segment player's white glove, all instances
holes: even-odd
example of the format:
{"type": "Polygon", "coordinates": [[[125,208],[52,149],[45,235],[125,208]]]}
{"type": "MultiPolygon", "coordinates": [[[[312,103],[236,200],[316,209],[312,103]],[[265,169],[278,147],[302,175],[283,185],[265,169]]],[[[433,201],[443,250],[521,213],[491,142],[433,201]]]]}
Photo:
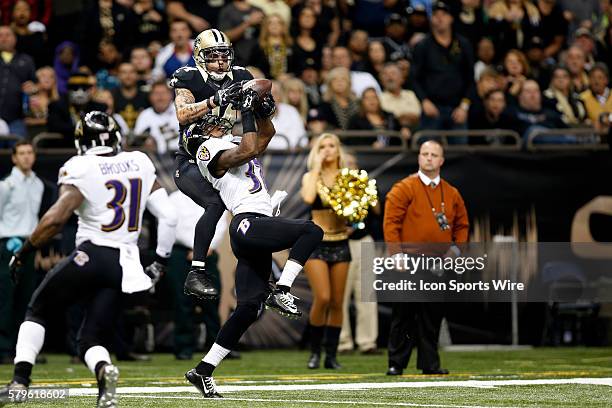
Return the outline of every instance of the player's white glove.
{"type": "Polygon", "coordinates": [[[156,260],[144,269],[145,274],[150,277],[154,287],[158,283],[161,278],[166,274],[167,266],[160,262],[156,260]]]}

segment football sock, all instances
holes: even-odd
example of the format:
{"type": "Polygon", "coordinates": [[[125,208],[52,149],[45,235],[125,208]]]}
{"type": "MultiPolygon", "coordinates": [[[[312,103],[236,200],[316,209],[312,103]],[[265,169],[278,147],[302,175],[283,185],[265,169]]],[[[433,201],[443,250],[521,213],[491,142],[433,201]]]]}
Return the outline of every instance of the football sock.
{"type": "Polygon", "coordinates": [[[85,352],[84,357],[84,361],[87,366],[91,372],[97,375],[98,374],[96,370],[97,366],[101,362],[108,364],[110,364],[111,360],[108,350],[102,346],[97,345],[92,347],[91,347],[85,352]]]}
{"type": "Polygon", "coordinates": [[[44,342],[45,332],[45,327],[32,321],[24,321],[20,327],[17,341],[16,350],[15,363],[23,362],[27,362],[34,366],[37,356],[41,350],[44,342]]]}
{"type": "Polygon", "coordinates": [[[288,292],[292,285],[295,279],[303,268],[301,264],[291,259],[288,259],[284,267],[280,277],[277,283],[277,288],[284,292],[288,292]]]}
{"type": "Polygon", "coordinates": [[[31,363],[22,361],[15,364],[14,371],[13,381],[26,386],[29,386],[33,365],[31,363]]]}
{"type": "Polygon", "coordinates": [[[193,263],[198,262],[204,263],[206,258],[207,253],[210,246],[216,230],[216,226],[220,218],[224,214],[225,209],[222,205],[211,204],[207,206],[205,211],[196,224],[193,251],[192,266],[198,266],[193,263]]]}
{"type": "Polygon", "coordinates": [[[196,368],[196,372],[202,375],[211,376],[213,371],[226,356],[230,353],[229,349],[223,347],[216,343],[215,342],[209,351],[196,368]]]}

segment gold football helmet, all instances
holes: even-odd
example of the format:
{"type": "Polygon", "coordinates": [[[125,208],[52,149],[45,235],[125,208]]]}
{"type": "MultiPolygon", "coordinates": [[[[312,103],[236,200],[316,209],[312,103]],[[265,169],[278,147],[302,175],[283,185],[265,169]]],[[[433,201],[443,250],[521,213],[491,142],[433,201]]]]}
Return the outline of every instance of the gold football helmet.
{"type": "Polygon", "coordinates": [[[234,57],[234,52],[230,41],[226,34],[219,30],[215,29],[209,29],[200,33],[196,38],[194,44],[193,56],[197,65],[210,75],[214,80],[221,80],[231,69],[234,57]]]}

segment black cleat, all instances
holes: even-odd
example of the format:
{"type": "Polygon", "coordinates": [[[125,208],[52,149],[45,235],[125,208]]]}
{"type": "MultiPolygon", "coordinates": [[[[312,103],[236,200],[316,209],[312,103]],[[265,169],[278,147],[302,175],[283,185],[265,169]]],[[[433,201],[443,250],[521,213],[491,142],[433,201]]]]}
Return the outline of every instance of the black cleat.
{"type": "Polygon", "coordinates": [[[9,403],[23,403],[27,401],[28,388],[26,385],[13,381],[6,386],[0,389],[0,407],[1,407],[9,403]]]}
{"type": "Polygon", "coordinates": [[[312,353],[310,357],[309,358],[307,365],[308,369],[316,369],[320,367],[320,353],[312,353]]]}
{"type": "Polygon", "coordinates": [[[185,294],[194,296],[200,299],[216,299],[219,295],[218,289],[213,284],[206,272],[205,268],[196,267],[192,267],[187,276],[184,285],[184,292],[185,294]]]}
{"type": "Polygon", "coordinates": [[[209,377],[198,374],[194,368],[185,373],[185,378],[200,391],[205,398],[223,398],[217,391],[215,382],[212,376],[209,377]]]}
{"type": "Polygon", "coordinates": [[[324,367],[327,369],[333,369],[335,370],[343,368],[337,360],[335,356],[331,356],[327,355],[324,362],[324,367]]]}
{"type": "Polygon", "coordinates": [[[289,293],[276,290],[268,296],[265,302],[265,306],[267,309],[271,309],[286,317],[291,318],[298,318],[303,314],[298,309],[294,302],[294,299],[300,299],[289,293]]]}
{"type": "Polygon", "coordinates": [[[102,369],[99,374],[101,378],[98,379],[99,394],[98,399],[97,408],[115,408],[118,406],[118,402],[116,394],[117,385],[119,377],[119,369],[115,366],[111,364],[106,364],[102,369]]]}

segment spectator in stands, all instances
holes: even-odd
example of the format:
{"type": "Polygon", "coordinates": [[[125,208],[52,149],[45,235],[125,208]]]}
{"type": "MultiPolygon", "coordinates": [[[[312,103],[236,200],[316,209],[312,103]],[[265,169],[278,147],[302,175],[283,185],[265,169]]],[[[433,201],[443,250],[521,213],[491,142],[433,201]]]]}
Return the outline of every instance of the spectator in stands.
{"type": "Polygon", "coordinates": [[[579,1],[573,0],[560,0],[560,1],[565,19],[569,22],[569,32],[572,33],[580,27],[591,27],[593,17],[599,15],[601,11],[600,8],[600,0],[583,0],[579,1]]]}
{"type": "Polygon", "coordinates": [[[118,69],[122,59],[121,55],[116,45],[112,42],[106,40],[102,40],[99,45],[98,62],[99,68],[96,73],[96,78],[97,86],[102,89],[113,89],[119,86],[118,73],[118,69]]]}
{"type": "MultiPolygon", "coordinates": [[[[27,0],[31,10],[31,20],[35,22],[39,22],[45,27],[49,25],[53,11],[52,8],[52,0],[46,0],[40,1],[34,0],[27,0]]],[[[19,0],[4,0],[0,2],[0,10],[1,24],[6,25],[10,24],[11,14],[14,6],[19,0]]]]}
{"type": "Polygon", "coordinates": [[[586,63],[586,69],[589,70],[597,60],[597,50],[594,38],[590,30],[586,28],[579,28],[574,34],[574,41],[572,45],[575,45],[582,49],[585,55],[586,63]]]}
{"type": "MultiPolygon", "coordinates": [[[[599,39],[597,45],[598,51],[598,55],[601,61],[605,63],[608,67],[612,66],[612,24],[605,29],[601,39],[599,39]]],[[[610,18],[612,21],[612,12],[610,18]]],[[[609,8],[612,10],[612,7],[609,8]]]]}
{"type": "Polygon", "coordinates": [[[482,0],[461,0],[459,1],[455,1],[452,10],[454,18],[454,31],[467,39],[472,44],[478,44],[483,37],[489,34],[488,25],[488,17],[482,5],[482,0]]]}
{"type": "Polygon", "coordinates": [[[351,88],[355,95],[361,95],[365,89],[371,87],[375,88],[377,92],[381,92],[380,86],[374,77],[370,73],[352,70],[352,59],[349,50],[345,47],[335,46],[332,51],[332,65],[334,68],[339,67],[343,67],[349,70],[351,79],[351,88]]]}
{"type": "Polygon", "coordinates": [[[492,68],[496,57],[495,51],[495,47],[491,39],[487,37],[483,37],[478,43],[477,48],[477,60],[474,66],[474,77],[476,81],[477,81],[484,70],[488,68],[492,68]]]}
{"type": "Polygon", "coordinates": [[[320,73],[321,82],[325,82],[329,72],[333,67],[333,52],[331,47],[326,46],[322,48],[321,64],[320,73]]]}
{"type": "Polygon", "coordinates": [[[60,95],[63,95],[67,93],[67,82],[72,72],[76,72],[80,64],[80,54],[78,46],[74,43],[69,41],[64,41],[57,46],[55,50],[55,56],[53,66],[55,72],[60,95]]]}
{"type": "MultiPolygon", "coordinates": [[[[168,35],[168,20],[164,11],[156,8],[153,0],[136,0],[132,9],[135,16],[135,22],[136,26],[135,31],[136,36],[133,43],[140,46],[145,46],[153,41],[166,42],[168,35]]],[[[206,2],[201,2],[205,4],[206,2]]]]}
{"type": "Polygon", "coordinates": [[[612,21],[612,5],[610,0],[598,0],[598,5],[600,8],[600,12],[591,16],[592,25],[592,32],[594,36],[597,40],[602,40],[606,36],[610,26],[609,22],[612,21]]]}
{"type": "Polygon", "coordinates": [[[272,149],[292,149],[299,146],[303,146],[307,144],[307,139],[303,137],[306,135],[306,130],[301,116],[298,110],[293,106],[285,102],[286,98],[281,85],[278,81],[273,81],[272,90],[272,94],[276,102],[276,111],[272,119],[272,123],[276,130],[276,134],[269,143],[268,147],[272,149]]]}
{"type": "Polygon", "coordinates": [[[192,56],[193,40],[190,40],[191,32],[189,26],[185,21],[179,20],[174,20],[170,25],[170,40],[172,41],[161,49],[155,60],[155,65],[153,71],[153,76],[155,79],[168,78],[173,74],[176,69],[186,65],[195,66],[195,62],[192,56]]]}
{"type": "Polygon", "coordinates": [[[246,66],[250,65],[255,56],[254,54],[259,50],[258,42],[260,25],[265,15],[260,9],[252,6],[245,0],[234,0],[222,8],[219,15],[219,29],[225,33],[232,43],[235,55],[234,60],[234,64],[242,66],[246,66]]]}
{"type": "Polygon", "coordinates": [[[567,67],[570,72],[572,85],[574,92],[581,93],[589,88],[589,80],[586,68],[586,57],[583,50],[577,46],[570,46],[565,54],[563,62],[567,67]]]}
{"type": "Polygon", "coordinates": [[[582,126],[587,118],[585,106],[579,95],[574,92],[571,88],[570,72],[565,66],[556,66],[553,72],[549,87],[543,92],[544,100],[544,106],[550,109],[557,110],[561,115],[562,121],[568,126],[582,126]]]}
{"type": "Polygon", "coordinates": [[[503,66],[505,77],[506,87],[505,89],[510,99],[510,103],[514,103],[514,100],[521,90],[522,86],[530,75],[530,67],[525,54],[518,50],[512,48],[506,55],[504,59],[503,66]]]}
{"type": "Polygon", "coordinates": [[[367,62],[367,66],[366,70],[380,83],[380,80],[383,69],[387,60],[385,47],[382,42],[374,40],[370,42],[368,46],[367,62]]]}
{"type": "Polygon", "coordinates": [[[289,33],[288,27],[282,18],[277,14],[271,14],[266,16],[263,22],[259,41],[259,45],[265,57],[265,61],[257,65],[265,72],[269,72],[269,75],[274,79],[281,80],[287,75],[291,54],[293,41],[289,33]]]}
{"type": "Polygon", "coordinates": [[[33,58],[37,67],[49,63],[49,55],[46,48],[46,36],[44,24],[37,22],[31,22],[31,8],[29,3],[25,0],[19,0],[15,2],[13,9],[11,27],[17,38],[16,50],[21,53],[27,54],[33,58]]]}
{"type": "Polygon", "coordinates": [[[321,110],[318,108],[311,108],[308,113],[306,122],[306,126],[309,133],[311,137],[311,141],[322,133],[327,129],[328,125],[325,117],[321,114],[321,110]]]}
{"type": "Polygon", "coordinates": [[[315,13],[316,24],[313,36],[317,37],[317,43],[324,45],[325,44],[332,47],[336,46],[341,33],[340,21],[337,9],[332,6],[324,4],[324,0],[305,0],[303,6],[298,5],[292,8],[295,10],[296,14],[300,12],[300,7],[310,7],[315,13]]]}
{"type": "MultiPolygon", "coordinates": [[[[349,120],[348,129],[355,130],[390,131],[400,131],[400,125],[397,119],[391,113],[384,111],[381,107],[380,101],[376,92],[373,88],[368,88],[363,93],[361,97],[359,111],[352,116],[349,120]]],[[[396,138],[391,138],[383,134],[370,137],[347,137],[343,139],[345,145],[370,145],[374,148],[380,148],[392,145],[397,145],[402,143],[396,138]]],[[[404,131],[403,136],[407,138],[410,135],[404,131]]]]}
{"type": "Polygon", "coordinates": [[[271,16],[269,15],[275,14],[279,15],[285,23],[288,28],[291,24],[291,10],[289,6],[282,0],[249,0],[249,3],[253,6],[263,11],[266,16],[271,16]]]}
{"type": "Polygon", "coordinates": [[[525,141],[527,141],[531,133],[536,130],[544,128],[554,129],[566,127],[561,118],[561,114],[554,110],[545,108],[542,103],[542,95],[538,83],[533,80],[525,80],[518,96],[518,105],[514,112],[516,123],[513,129],[517,130],[522,136],[525,141]]]}
{"type": "Polygon", "coordinates": [[[343,67],[338,67],[331,70],[328,74],[326,80],[326,88],[323,98],[324,102],[320,105],[321,113],[331,128],[344,130],[348,129],[349,120],[354,114],[358,112],[359,106],[358,102],[351,88],[351,76],[349,70],[343,67]]]}
{"type": "Polygon", "coordinates": [[[453,18],[447,5],[442,2],[437,2],[434,6],[431,21],[432,31],[416,47],[414,51],[413,70],[413,79],[415,92],[422,103],[423,111],[421,126],[425,129],[465,129],[469,104],[469,95],[472,91],[474,80],[473,75],[474,64],[471,46],[464,37],[454,34],[452,30],[453,18]]]}
{"type": "MultiPolygon", "coordinates": [[[[492,89],[483,96],[483,105],[482,109],[470,109],[468,120],[468,127],[471,129],[513,129],[515,126],[514,119],[511,114],[507,111],[506,98],[505,93],[500,89],[492,89]]],[[[499,144],[503,142],[503,139],[486,136],[484,137],[470,137],[470,144],[499,144]]]]}
{"type": "Polygon", "coordinates": [[[141,91],[138,87],[138,77],[137,72],[133,64],[126,62],[119,65],[118,78],[120,82],[120,86],[112,91],[115,111],[121,115],[127,124],[130,130],[134,127],[137,117],[143,110],[149,106],[148,93],[141,91]]]}
{"type": "Polygon", "coordinates": [[[182,20],[188,23],[193,32],[199,33],[209,28],[216,28],[219,23],[219,15],[225,0],[217,1],[183,0],[168,0],[166,7],[166,11],[171,18],[175,20],[182,20]]]}
{"type": "Polygon", "coordinates": [[[291,57],[289,63],[289,72],[300,74],[306,67],[311,66],[317,69],[320,67],[321,54],[322,50],[322,43],[318,41],[319,37],[314,31],[317,23],[315,13],[313,9],[309,7],[302,7],[297,17],[297,33],[294,39],[291,52],[291,57]]]}
{"type": "Polygon", "coordinates": [[[609,121],[607,117],[612,111],[612,97],[609,86],[609,71],[606,65],[601,63],[596,63],[589,73],[589,89],[581,93],[580,96],[585,105],[587,114],[594,127],[598,130],[604,130],[609,125],[609,121]]]}
{"type": "Polygon", "coordinates": [[[88,8],[82,14],[80,20],[80,27],[78,28],[82,61],[86,65],[93,69],[97,68],[97,58],[98,49],[102,41],[112,43],[123,48],[128,48],[133,45],[133,41],[136,37],[135,32],[137,26],[134,15],[131,10],[116,1],[110,0],[99,0],[90,3],[88,8]]]}
{"type": "Polygon", "coordinates": [[[56,145],[64,147],[74,146],[74,132],[77,121],[86,113],[93,110],[106,111],[107,106],[91,100],[95,92],[95,78],[91,74],[84,72],[76,72],[71,75],[68,81],[68,91],[67,95],[62,95],[59,100],[50,103],[48,109],[49,113],[47,123],[48,131],[62,134],[64,139],[56,145]]]}
{"type": "Polygon", "coordinates": [[[319,85],[319,73],[317,69],[314,61],[308,61],[301,72],[300,71],[299,76],[302,81],[304,85],[306,96],[307,94],[308,105],[310,108],[319,106],[322,102],[322,98],[321,91],[319,85]]]}
{"type": "Polygon", "coordinates": [[[305,125],[309,107],[307,95],[306,94],[304,84],[300,79],[295,78],[291,78],[282,82],[282,90],[285,97],[284,102],[296,108],[305,125]]]}
{"type": "Polygon", "coordinates": [[[362,30],[354,30],[350,32],[347,47],[350,53],[351,61],[352,61],[350,69],[353,71],[368,71],[368,42],[369,38],[367,32],[362,30]]]}
{"type": "Polygon", "coordinates": [[[385,48],[385,52],[389,60],[394,62],[403,59],[409,59],[411,55],[411,51],[407,43],[407,19],[399,13],[392,13],[385,19],[385,36],[381,39],[385,48]]]}
{"type": "Polygon", "coordinates": [[[37,82],[37,90],[30,96],[29,103],[29,109],[30,115],[25,119],[25,123],[29,126],[45,126],[47,122],[48,110],[49,103],[54,101],[59,100],[59,95],[55,73],[52,67],[47,66],[38,69],[36,72],[37,82]]]}
{"type": "Polygon", "coordinates": [[[526,40],[538,34],[541,21],[541,17],[538,9],[530,0],[496,0],[490,7],[488,12],[490,19],[490,29],[493,36],[497,51],[499,55],[505,55],[510,49],[522,49],[526,40]]]}
{"type": "Polygon", "coordinates": [[[416,4],[407,8],[408,20],[408,24],[406,36],[408,45],[412,48],[419,41],[424,38],[426,34],[430,32],[430,27],[428,15],[426,8],[420,4],[416,4]]]}
{"type": "Polygon", "coordinates": [[[381,78],[384,90],[380,96],[381,108],[385,111],[392,113],[403,128],[414,129],[418,124],[422,111],[420,102],[413,91],[402,89],[402,73],[397,63],[387,63],[383,70],[381,78]]]}
{"type": "Polygon", "coordinates": [[[144,92],[148,92],[151,84],[153,82],[152,75],[153,60],[145,47],[136,47],[132,49],[130,56],[130,62],[136,70],[138,79],[137,80],[137,85],[140,90],[144,92]]]}
{"type": "Polygon", "coordinates": [[[349,3],[351,5],[349,13],[351,25],[353,29],[364,30],[374,37],[378,37],[384,35],[384,25],[385,19],[389,14],[403,12],[405,5],[404,1],[394,0],[388,0],[384,1],[357,1],[349,3]]]}
{"type": "Polygon", "coordinates": [[[106,107],[105,113],[113,117],[113,118],[117,123],[120,128],[123,135],[128,135],[130,130],[126,122],[120,114],[116,113],[115,108],[115,102],[111,91],[104,89],[98,89],[93,93],[92,101],[106,107]]]}
{"type": "Polygon", "coordinates": [[[172,91],[167,85],[164,79],[152,83],[149,98],[151,106],[140,113],[136,122],[134,129],[134,134],[139,135],[148,134],[155,144],[156,150],[159,154],[165,154],[169,149],[172,153],[178,149],[178,137],[179,125],[176,117],[172,91]]]}
{"type": "Polygon", "coordinates": [[[567,20],[565,19],[561,5],[555,0],[537,0],[536,5],[540,14],[540,23],[538,35],[542,40],[543,52],[545,58],[556,58],[558,54],[564,45],[568,30],[567,20]]]}
{"type": "Polygon", "coordinates": [[[16,51],[16,36],[9,26],[0,26],[0,118],[7,122],[11,134],[23,137],[27,137],[27,132],[24,120],[23,102],[35,89],[34,83],[36,80],[34,63],[31,57],[16,51]]]}
{"type": "Polygon", "coordinates": [[[551,76],[552,75],[551,70],[554,67],[550,65],[554,62],[554,59],[545,57],[542,39],[539,37],[532,37],[526,44],[525,49],[525,53],[529,66],[529,71],[531,78],[536,80],[542,89],[546,88],[550,82],[551,76]]]}

